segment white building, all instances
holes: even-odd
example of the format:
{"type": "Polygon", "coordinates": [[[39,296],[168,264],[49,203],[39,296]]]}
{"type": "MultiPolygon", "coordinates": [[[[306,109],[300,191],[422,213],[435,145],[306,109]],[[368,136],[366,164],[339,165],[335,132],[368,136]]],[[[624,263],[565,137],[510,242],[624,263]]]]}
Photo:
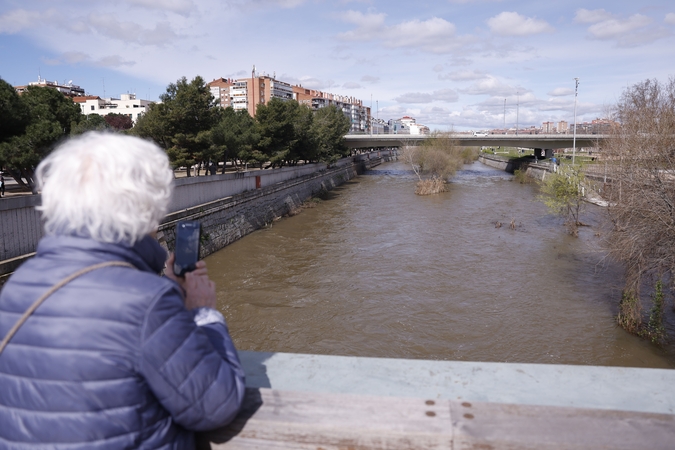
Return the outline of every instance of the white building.
{"type": "MultiPolygon", "coordinates": [[[[31,82],[27,85],[30,86],[49,87],[57,90],[66,96],[73,97],[79,96],[83,96],[85,93],[84,89],[77,85],[75,85],[70,81],[66,83],[60,84],[55,81],[48,81],[39,77],[37,82],[31,82]]],[[[15,90],[20,94],[26,90],[27,86],[14,86],[15,90]]]]}
{"type": "Polygon", "coordinates": [[[74,97],[73,101],[80,105],[83,115],[96,114],[103,116],[113,113],[126,115],[130,117],[135,124],[138,119],[138,117],[144,113],[149,105],[154,103],[153,101],[137,99],[135,94],[121,94],[120,99],[112,98],[102,99],[96,96],[84,96],[74,97]]]}

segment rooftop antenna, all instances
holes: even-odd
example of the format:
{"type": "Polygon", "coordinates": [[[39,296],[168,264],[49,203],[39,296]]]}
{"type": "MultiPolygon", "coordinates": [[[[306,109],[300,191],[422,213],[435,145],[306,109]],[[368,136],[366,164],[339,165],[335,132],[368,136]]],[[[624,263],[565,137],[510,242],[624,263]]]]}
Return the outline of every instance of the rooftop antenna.
{"type": "Polygon", "coordinates": [[[105,87],[105,82],[104,78],[102,78],[103,90],[103,98],[106,98],[105,87]]]}

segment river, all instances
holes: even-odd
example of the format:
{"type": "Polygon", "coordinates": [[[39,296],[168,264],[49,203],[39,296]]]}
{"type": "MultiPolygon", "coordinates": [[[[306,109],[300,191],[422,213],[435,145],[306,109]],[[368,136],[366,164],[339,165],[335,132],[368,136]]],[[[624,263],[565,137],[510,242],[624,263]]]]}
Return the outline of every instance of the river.
{"type": "Polygon", "coordinates": [[[583,219],[592,226],[582,228],[578,239],[567,235],[560,218],[551,215],[537,197],[537,186],[512,182],[512,176],[476,162],[455,175],[446,193],[423,197],[414,195],[415,177],[401,161],[381,165],[329,193],[324,200],[292,217],[284,218],[232,244],[207,258],[209,272],[217,285],[219,309],[224,313],[237,348],[245,350],[424,359],[675,368],[675,355],[623,331],[615,323],[622,276],[621,268],[606,259],[600,248],[600,209],[589,204],[583,219]]]}

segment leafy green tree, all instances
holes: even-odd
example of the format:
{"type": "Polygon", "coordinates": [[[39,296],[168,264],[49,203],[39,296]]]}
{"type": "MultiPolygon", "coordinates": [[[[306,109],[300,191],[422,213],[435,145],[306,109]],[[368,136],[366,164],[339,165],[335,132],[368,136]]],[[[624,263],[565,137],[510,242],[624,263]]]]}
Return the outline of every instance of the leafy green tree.
{"type": "Polygon", "coordinates": [[[104,117],[104,121],[112,128],[119,130],[127,130],[133,128],[133,123],[132,119],[128,115],[117,113],[109,113],[104,117]]]}
{"type": "Polygon", "coordinates": [[[12,137],[23,133],[28,123],[28,111],[26,107],[21,101],[19,96],[13,86],[0,78],[0,142],[4,141],[12,137]]]}
{"type": "MultiPolygon", "coordinates": [[[[211,130],[211,144],[214,148],[219,160],[223,162],[223,174],[227,162],[232,161],[235,166],[239,161],[246,163],[250,162],[259,163],[259,157],[263,155],[260,151],[254,154],[254,149],[260,138],[255,120],[249,114],[247,110],[236,110],[230,107],[220,111],[217,122],[211,130]]],[[[263,158],[263,162],[267,159],[263,158]]]]}
{"type": "Polygon", "coordinates": [[[79,123],[82,118],[80,107],[57,90],[47,87],[29,86],[20,97],[20,101],[27,110],[28,122],[23,132],[10,137],[0,144],[0,161],[9,173],[20,185],[30,188],[33,193],[37,193],[34,178],[34,171],[37,165],[53,148],[56,143],[65,136],[70,135],[72,125],[79,123]]]}
{"type": "Polygon", "coordinates": [[[548,174],[540,187],[540,198],[552,212],[565,218],[565,224],[570,235],[574,236],[578,236],[578,228],[584,224],[580,220],[580,215],[583,205],[585,177],[581,165],[561,165],[556,173],[548,174]]]}
{"type": "Polygon", "coordinates": [[[71,135],[77,135],[82,134],[88,131],[103,131],[108,130],[111,128],[106,122],[103,116],[96,114],[90,114],[83,117],[82,118],[79,123],[73,124],[71,128],[71,135]]]}
{"type": "Polygon", "coordinates": [[[348,132],[351,126],[349,120],[340,109],[333,105],[319,109],[315,114],[312,127],[312,131],[316,138],[316,159],[325,162],[332,163],[341,158],[349,155],[349,150],[346,145],[344,137],[348,132]]]}
{"type": "Polygon", "coordinates": [[[298,105],[296,101],[284,101],[277,98],[272,98],[267,104],[259,105],[257,109],[256,120],[259,126],[260,140],[258,146],[259,150],[265,155],[267,160],[271,163],[271,167],[280,166],[286,161],[291,154],[291,150],[295,144],[295,139],[294,110],[298,105]]]}
{"type": "Polygon", "coordinates": [[[187,175],[191,176],[190,167],[197,163],[207,162],[212,153],[209,139],[201,133],[208,132],[216,122],[217,117],[215,100],[205,82],[201,77],[197,76],[190,82],[184,77],[168,86],[165,93],[160,96],[162,103],[153,104],[145,114],[141,116],[133,130],[134,134],[152,139],[159,145],[165,149],[174,167],[187,166],[187,175]]]}

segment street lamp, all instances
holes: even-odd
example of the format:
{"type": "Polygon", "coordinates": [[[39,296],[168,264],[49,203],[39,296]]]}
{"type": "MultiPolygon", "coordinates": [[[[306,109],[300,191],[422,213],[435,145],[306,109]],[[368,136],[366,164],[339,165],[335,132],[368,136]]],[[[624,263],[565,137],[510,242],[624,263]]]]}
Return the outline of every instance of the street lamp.
{"type": "Polygon", "coordinates": [[[574,78],[575,82],[575,86],[574,109],[574,119],[573,142],[573,151],[572,164],[575,165],[576,141],[577,119],[576,111],[577,105],[577,95],[579,82],[579,78],[576,77],[574,78]]]}

